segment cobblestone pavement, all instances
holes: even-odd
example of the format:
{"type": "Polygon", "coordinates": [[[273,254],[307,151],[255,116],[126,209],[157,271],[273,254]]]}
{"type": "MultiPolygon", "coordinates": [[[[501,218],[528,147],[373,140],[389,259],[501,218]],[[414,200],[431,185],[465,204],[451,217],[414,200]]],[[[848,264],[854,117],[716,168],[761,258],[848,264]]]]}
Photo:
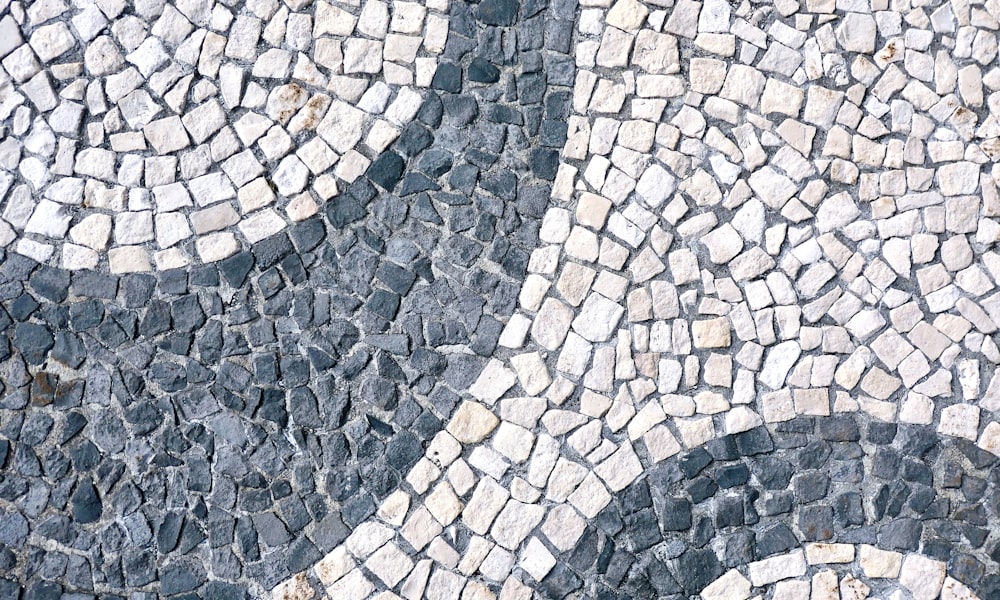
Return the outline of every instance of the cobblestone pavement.
{"type": "Polygon", "coordinates": [[[944,600],[1000,598],[1000,352],[995,339],[1000,318],[1000,124],[999,3],[963,0],[784,0],[732,3],[727,0],[427,0],[177,0],[0,0],[0,586],[0,598],[528,600],[532,598],[760,600],[944,600]]]}

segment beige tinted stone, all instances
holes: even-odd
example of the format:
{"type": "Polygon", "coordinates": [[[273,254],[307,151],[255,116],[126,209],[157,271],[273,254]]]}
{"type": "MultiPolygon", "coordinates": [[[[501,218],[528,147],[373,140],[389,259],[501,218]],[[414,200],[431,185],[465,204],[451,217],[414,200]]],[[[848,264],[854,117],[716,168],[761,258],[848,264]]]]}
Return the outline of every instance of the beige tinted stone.
{"type": "Polygon", "coordinates": [[[848,563],[854,561],[855,549],[852,544],[832,543],[813,543],[806,546],[806,556],[807,560],[810,565],[820,564],[843,563],[848,563]]]}
{"type": "Polygon", "coordinates": [[[276,600],[311,600],[315,597],[315,593],[310,583],[306,572],[302,572],[281,583],[271,591],[271,596],[276,600]]]}
{"type": "Polygon", "coordinates": [[[477,443],[481,441],[493,431],[499,423],[499,419],[488,409],[480,404],[466,401],[461,404],[446,428],[460,443],[477,443]]]}
{"type": "Polygon", "coordinates": [[[713,94],[717,93],[721,90],[726,77],[727,69],[726,63],[722,61],[710,58],[692,58],[690,64],[690,81],[691,89],[697,92],[705,94],[713,94]]]}
{"type": "Polygon", "coordinates": [[[873,546],[867,545],[861,545],[859,549],[859,564],[867,577],[876,578],[894,578],[898,577],[902,561],[902,554],[896,552],[881,550],[873,546]]]}
{"type": "Polygon", "coordinates": [[[695,321],[691,323],[691,331],[695,347],[700,348],[722,348],[729,347],[731,342],[730,331],[730,324],[728,319],[724,317],[720,317],[715,319],[695,321]]]}
{"type": "Polygon", "coordinates": [[[425,506],[438,521],[444,526],[451,524],[458,516],[462,512],[463,505],[448,482],[443,481],[435,487],[434,491],[425,498],[425,506]]]}

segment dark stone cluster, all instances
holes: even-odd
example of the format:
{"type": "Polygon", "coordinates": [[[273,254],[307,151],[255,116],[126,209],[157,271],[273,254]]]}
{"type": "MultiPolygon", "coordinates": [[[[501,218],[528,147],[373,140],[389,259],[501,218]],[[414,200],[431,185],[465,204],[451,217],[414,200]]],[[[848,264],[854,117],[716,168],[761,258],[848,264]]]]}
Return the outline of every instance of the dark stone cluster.
{"type": "Polygon", "coordinates": [[[550,545],[549,549],[560,561],[542,581],[533,584],[551,598],[564,598],[576,593],[605,600],[632,598],[692,598],[726,571],[816,542],[870,544],[886,550],[919,553],[947,563],[948,574],[989,599],[1000,595],[1000,577],[995,572],[1000,546],[996,533],[1000,520],[1000,470],[996,457],[963,440],[944,440],[930,427],[890,424],[844,415],[827,417],[806,417],[713,440],[704,447],[665,460],[620,493],[590,524],[573,550],[563,553],[550,545]]]}
{"type": "Polygon", "coordinates": [[[0,256],[0,382],[0,597],[55,598],[70,592],[136,598],[171,596],[229,599],[255,595],[315,563],[375,511],[379,501],[395,489],[480,371],[514,306],[558,164],[574,73],[570,44],[575,6],[488,0],[480,5],[452,2],[448,45],[419,115],[362,177],[329,202],[318,215],[219,263],[151,275],[61,271],[11,253],[0,256]]]}

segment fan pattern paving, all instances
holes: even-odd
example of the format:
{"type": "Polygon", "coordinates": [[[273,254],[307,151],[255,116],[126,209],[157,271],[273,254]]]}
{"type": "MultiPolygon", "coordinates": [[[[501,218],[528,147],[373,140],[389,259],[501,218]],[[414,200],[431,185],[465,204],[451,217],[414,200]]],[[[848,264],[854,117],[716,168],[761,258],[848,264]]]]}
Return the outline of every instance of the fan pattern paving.
{"type": "Polygon", "coordinates": [[[998,520],[1000,259],[997,31],[1000,7],[989,2],[637,0],[336,3],[319,0],[77,2],[0,3],[0,169],[0,322],[7,331],[0,382],[0,590],[16,595],[104,594],[292,599],[767,598],[989,599],[1000,593],[998,520]]]}

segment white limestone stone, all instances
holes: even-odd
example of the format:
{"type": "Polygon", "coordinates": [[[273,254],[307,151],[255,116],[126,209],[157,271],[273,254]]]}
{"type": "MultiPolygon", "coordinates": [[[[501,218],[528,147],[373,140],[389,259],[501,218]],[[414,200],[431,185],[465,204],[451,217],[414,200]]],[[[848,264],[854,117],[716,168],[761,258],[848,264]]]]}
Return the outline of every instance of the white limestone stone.
{"type": "Polygon", "coordinates": [[[534,504],[527,504],[514,500],[510,500],[501,511],[494,522],[490,532],[491,537],[501,546],[509,550],[514,550],[541,521],[546,511],[544,507],[534,504]]]}
{"type": "Polygon", "coordinates": [[[613,492],[620,491],[632,483],[644,470],[630,442],[623,442],[617,451],[595,468],[594,473],[601,477],[613,492]]]}
{"type": "Polygon", "coordinates": [[[196,247],[200,257],[203,262],[214,262],[228,257],[239,251],[240,245],[236,239],[234,234],[230,232],[221,232],[199,237],[196,242],[196,247]]]}
{"type": "Polygon", "coordinates": [[[789,553],[750,563],[749,568],[750,580],[754,586],[763,586],[781,580],[800,576],[806,573],[807,567],[803,551],[798,550],[789,553]]]}
{"type": "Polygon", "coordinates": [[[750,598],[751,590],[751,582],[744,577],[738,570],[734,569],[728,571],[701,591],[701,597],[705,600],[745,600],[750,598]]]}
{"type": "Polygon", "coordinates": [[[976,405],[958,403],[942,409],[937,432],[947,435],[965,438],[973,441],[977,440],[980,417],[980,409],[976,405]]]}
{"type": "Polygon", "coordinates": [[[152,268],[147,250],[141,246],[123,246],[111,249],[108,253],[109,268],[112,273],[119,274],[150,271],[152,268]]]}
{"type": "Polygon", "coordinates": [[[572,322],[572,328],[585,339],[592,342],[603,342],[608,340],[617,328],[619,322],[625,311],[623,307],[617,303],[612,301],[597,293],[591,293],[588,297],[578,315],[572,322]]]}
{"type": "Polygon", "coordinates": [[[899,583],[913,594],[914,600],[932,600],[940,594],[946,575],[946,567],[945,563],[927,558],[918,554],[909,554],[904,558],[899,575],[899,583]]]}

